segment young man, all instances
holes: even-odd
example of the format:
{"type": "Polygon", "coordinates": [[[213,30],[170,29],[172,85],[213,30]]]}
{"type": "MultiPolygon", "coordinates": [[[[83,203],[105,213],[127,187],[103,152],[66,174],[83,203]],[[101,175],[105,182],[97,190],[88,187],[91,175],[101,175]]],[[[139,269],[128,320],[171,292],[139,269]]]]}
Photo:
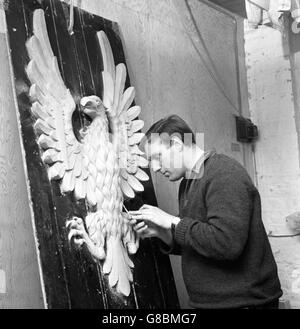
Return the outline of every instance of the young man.
{"type": "Polygon", "coordinates": [[[141,238],[157,237],[162,241],[161,248],[163,252],[182,255],[182,273],[190,299],[191,306],[195,308],[278,308],[278,300],[282,293],[277,272],[277,268],[261,217],[261,207],[260,196],[245,169],[236,161],[226,156],[212,152],[204,152],[195,142],[195,136],[187,124],[180,117],[172,115],[155,123],[146,134],[145,151],[153,170],[159,172],[171,181],[181,180],[179,191],[179,216],[175,217],[156,207],[145,205],[138,210],[130,212],[132,225],[141,238]],[[193,137],[186,142],[184,136],[188,134],[193,137]]]}

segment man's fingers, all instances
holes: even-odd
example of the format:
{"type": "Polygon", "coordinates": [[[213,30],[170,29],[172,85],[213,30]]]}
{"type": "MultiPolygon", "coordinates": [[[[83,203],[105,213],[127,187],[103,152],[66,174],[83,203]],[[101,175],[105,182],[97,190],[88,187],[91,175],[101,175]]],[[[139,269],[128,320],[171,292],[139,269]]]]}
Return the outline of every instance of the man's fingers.
{"type": "Polygon", "coordinates": [[[145,215],[143,214],[139,215],[134,215],[133,214],[132,219],[137,221],[139,220],[143,220],[146,219],[145,215]]]}
{"type": "Polygon", "coordinates": [[[146,220],[152,220],[150,219],[154,217],[154,214],[149,210],[144,209],[143,211],[138,214],[133,214],[132,217],[134,219],[141,220],[145,219],[146,220]]]}
{"type": "Polygon", "coordinates": [[[142,210],[151,208],[153,206],[147,205],[149,204],[145,204],[138,210],[142,210]]]}
{"type": "Polygon", "coordinates": [[[145,226],[137,230],[136,231],[136,232],[138,235],[142,235],[148,228],[148,227],[146,224],[145,226]]]}
{"type": "Polygon", "coordinates": [[[141,237],[142,239],[146,238],[150,238],[153,237],[153,234],[149,233],[142,233],[141,237]]]}
{"type": "Polygon", "coordinates": [[[133,226],[134,225],[138,222],[137,221],[136,219],[131,219],[129,222],[129,224],[133,226]]]}
{"type": "Polygon", "coordinates": [[[138,223],[138,224],[134,226],[134,230],[136,231],[140,229],[145,226],[145,223],[143,222],[142,222],[138,223]]]}
{"type": "Polygon", "coordinates": [[[133,216],[136,215],[140,215],[141,213],[141,211],[129,211],[129,215],[133,216]]]}
{"type": "Polygon", "coordinates": [[[147,212],[145,211],[140,215],[136,215],[132,216],[133,219],[137,221],[145,221],[145,222],[157,225],[159,225],[158,221],[153,215],[151,212],[147,212]]]}

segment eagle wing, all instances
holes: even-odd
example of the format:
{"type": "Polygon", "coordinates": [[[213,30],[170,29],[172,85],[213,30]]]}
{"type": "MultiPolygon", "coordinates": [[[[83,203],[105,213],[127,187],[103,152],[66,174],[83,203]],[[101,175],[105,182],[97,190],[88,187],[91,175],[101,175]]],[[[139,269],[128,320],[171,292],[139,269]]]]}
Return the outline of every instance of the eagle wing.
{"type": "Polygon", "coordinates": [[[94,203],[93,197],[88,198],[88,188],[87,183],[88,173],[86,169],[88,160],[82,152],[82,145],[75,137],[72,124],[72,115],[76,107],[74,100],[69,90],[65,85],[59,70],[57,59],[53,53],[48,36],[44,13],[43,9],[36,9],[33,15],[33,36],[27,41],[26,45],[30,60],[26,70],[29,79],[31,83],[30,94],[32,101],[31,111],[36,119],[34,126],[38,139],[37,141],[42,151],[42,160],[49,166],[48,171],[49,179],[57,180],[62,179],[60,186],[62,193],[73,191],[77,199],[81,199],[86,197],[94,203]]]}
{"type": "Polygon", "coordinates": [[[122,63],[115,66],[114,58],[110,44],[105,33],[101,31],[97,34],[101,50],[103,61],[103,70],[102,74],[103,82],[103,96],[102,98],[104,106],[108,109],[108,113],[113,134],[113,144],[116,148],[119,160],[120,170],[120,182],[122,191],[125,197],[130,198],[135,198],[135,192],[143,192],[144,188],[140,181],[147,181],[150,177],[140,168],[148,167],[148,161],[143,157],[143,153],[138,146],[144,136],[140,131],[145,123],[141,120],[137,119],[141,111],[140,106],[131,106],[134,100],[135,95],[135,91],[134,87],[129,87],[124,92],[127,74],[126,70],[126,66],[122,63]]]}

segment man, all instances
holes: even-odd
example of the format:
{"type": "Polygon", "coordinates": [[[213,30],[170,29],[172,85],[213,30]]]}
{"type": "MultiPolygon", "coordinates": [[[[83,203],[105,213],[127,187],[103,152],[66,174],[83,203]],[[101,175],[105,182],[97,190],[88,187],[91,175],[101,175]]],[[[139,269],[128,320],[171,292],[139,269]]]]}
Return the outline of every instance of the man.
{"type": "Polygon", "coordinates": [[[195,308],[278,308],[278,300],[282,293],[277,272],[277,268],[261,217],[261,207],[260,196],[245,169],[235,160],[212,151],[206,153],[196,144],[194,134],[184,120],[177,116],[172,115],[154,124],[146,134],[145,151],[153,170],[159,172],[171,181],[181,180],[179,191],[179,216],[175,217],[156,207],[145,205],[137,211],[131,211],[131,223],[140,238],[157,237],[162,241],[162,251],[182,255],[182,273],[190,299],[191,306],[195,308]],[[186,143],[184,136],[188,134],[192,136],[186,143]]]}

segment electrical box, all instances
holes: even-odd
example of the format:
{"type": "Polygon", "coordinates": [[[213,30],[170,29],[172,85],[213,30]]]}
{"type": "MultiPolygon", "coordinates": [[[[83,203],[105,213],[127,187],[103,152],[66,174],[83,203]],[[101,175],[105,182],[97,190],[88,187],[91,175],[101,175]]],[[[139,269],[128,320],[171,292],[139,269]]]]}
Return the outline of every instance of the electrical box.
{"type": "Polygon", "coordinates": [[[249,143],[257,139],[258,135],[258,130],[257,126],[253,124],[251,120],[240,116],[241,117],[236,117],[237,140],[237,141],[245,143],[249,143]]]}

